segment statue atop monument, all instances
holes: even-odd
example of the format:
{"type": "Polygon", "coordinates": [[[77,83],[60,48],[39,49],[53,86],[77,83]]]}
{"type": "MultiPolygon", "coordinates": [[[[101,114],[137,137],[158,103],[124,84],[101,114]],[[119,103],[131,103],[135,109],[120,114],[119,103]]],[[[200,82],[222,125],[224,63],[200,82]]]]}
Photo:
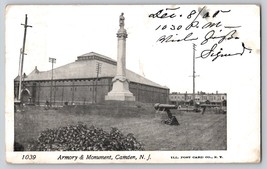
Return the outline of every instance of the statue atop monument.
{"type": "Polygon", "coordinates": [[[119,22],[120,28],[123,28],[124,26],[124,21],[125,19],[123,15],[125,14],[123,13],[121,13],[119,22]]]}

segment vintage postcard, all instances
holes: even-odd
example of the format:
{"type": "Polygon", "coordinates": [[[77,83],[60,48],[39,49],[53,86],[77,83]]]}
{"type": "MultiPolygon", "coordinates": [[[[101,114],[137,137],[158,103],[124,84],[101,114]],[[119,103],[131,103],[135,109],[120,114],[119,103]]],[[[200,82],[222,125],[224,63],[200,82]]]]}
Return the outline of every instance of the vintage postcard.
{"type": "Polygon", "coordinates": [[[182,163],[259,163],[261,159],[261,55],[260,5],[212,5],[208,4],[194,5],[184,5],[175,4],[171,5],[10,5],[5,8],[5,63],[6,87],[5,91],[6,145],[6,161],[10,163],[182,163]]]}

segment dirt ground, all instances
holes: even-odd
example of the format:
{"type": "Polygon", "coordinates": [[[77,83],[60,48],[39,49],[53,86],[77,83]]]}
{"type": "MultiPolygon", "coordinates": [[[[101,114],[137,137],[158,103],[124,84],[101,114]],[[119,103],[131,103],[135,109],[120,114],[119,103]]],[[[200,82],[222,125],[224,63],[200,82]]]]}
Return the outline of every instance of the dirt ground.
{"type": "MultiPolygon", "coordinates": [[[[106,110],[100,110],[101,113],[98,112],[92,113],[73,108],[67,109],[58,108],[58,109],[45,110],[44,107],[32,107],[30,108],[25,108],[23,111],[15,113],[15,141],[23,145],[27,151],[27,146],[33,139],[37,139],[40,132],[48,128],[56,128],[60,126],[64,126],[74,124],[81,122],[89,126],[94,125],[99,128],[102,128],[107,131],[110,131],[111,127],[116,127],[123,132],[123,134],[133,133],[135,137],[145,145],[145,150],[150,151],[167,150],[165,151],[190,150],[227,150],[226,114],[205,113],[204,116],[200,113],[172,111],[181,125],[177,126],[171,126],[161,123],[161,116],[154,111],[150,110],[142,109],[142,111],[132,112],[129,110],[123,110],[128,113],[121,112],[111,113],[114,111],[106,112],[101,112],[106,110]]],[[[83,107],[83,109],[89,110],[90,108],[83,107]]]]}

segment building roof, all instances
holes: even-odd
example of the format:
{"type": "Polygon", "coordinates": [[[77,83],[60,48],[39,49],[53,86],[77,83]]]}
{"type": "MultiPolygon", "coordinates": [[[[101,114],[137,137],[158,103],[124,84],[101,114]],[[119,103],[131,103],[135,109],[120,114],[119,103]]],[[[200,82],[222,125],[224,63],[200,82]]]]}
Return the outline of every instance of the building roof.
{"type": "MultiPolygon", "coordinates": [[[[116,68],[117,62],[114,60],[106,56],[98,54],[94,52],[90,52],[80,56],[78,56],[76,61],[65,65],[54,69],[53,72],[53,79],[55,80],[72,79],[83,79],[96,78],[97,74],[96,71],[97,63],[100,63],[101,67],[101,69],[99,73],[99,78],[104,77],[115,77],[116,73],[116,68]]],[[[126,76],[129,81],[143,84],[156,87],[168,89],[167,87],[162,86],[143,77],[129,70],[126,70],[126,76]]],[[[35,69],[23,80],[28,81],[47,80],[51,80],[52,70],[46,71],[39,71],[36,66],[35,69]]]]}

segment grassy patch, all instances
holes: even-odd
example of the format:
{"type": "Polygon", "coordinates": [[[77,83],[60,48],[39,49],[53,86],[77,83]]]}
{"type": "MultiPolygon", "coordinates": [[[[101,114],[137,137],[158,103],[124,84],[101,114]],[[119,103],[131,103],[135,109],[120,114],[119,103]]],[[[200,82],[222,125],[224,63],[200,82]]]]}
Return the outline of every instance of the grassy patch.
{"type": "Polygon", "coordinates": [[[133,133],[135,137],[145,145],[145,150],[157,151],[158,150],[226,150],[227,146],[226,123],[226,114],[219,114],[209,113],[202,115],[198,113],[192,113],[188,112],[184,113],[173,111],[180,124],[179,126],[169,126],[161,123],[161,119],[155,113],[153,107],[135,106],[121,107],[115,104],[102,106],[98,105],[62,108],[55,110],[46,110],[42,107],[26,107],[24,111],[15,113],[15,141],[21,143],[26,148],[30,141],[37,138],[40,132],[48,128],[55,128],[68,125],[75,125],[81,122],[88,126],[93,125],[106,131],[110,131],[112,127],[116,127],[125,134],[133,133]]]}

